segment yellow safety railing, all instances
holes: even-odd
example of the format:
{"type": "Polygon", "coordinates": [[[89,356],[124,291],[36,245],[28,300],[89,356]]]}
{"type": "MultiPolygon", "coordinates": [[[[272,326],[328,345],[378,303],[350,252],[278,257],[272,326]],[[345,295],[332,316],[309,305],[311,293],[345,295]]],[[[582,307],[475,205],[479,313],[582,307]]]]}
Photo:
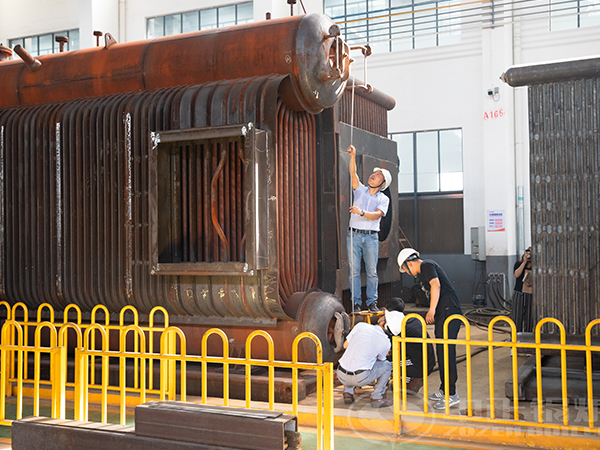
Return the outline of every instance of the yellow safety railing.
{"type": "MultiPolygon", "coordinates": [[[[139,315],[136,309],[130,305],[123,307],[119,313],[119,325],[111,325],[110,313],[107,307],[99,304],[92,309],[90,323],[83,323],[81,309],[75,304],[68,305],[63,312],[62,323],[55,320],[55,311],[49,303],[43,303],[38,307],[35,315],[37,320],[29,321],[30,314],[25,304],[20,302],[11,307],[8,303],[3,301],[0,305],[5,307],[7,320],[12,319],[22,327],[24,339],[23,346],[28,347],[29,330],[34,329],[42,323],[51,323],[59,330],[60,345],[69,348],[68,338],[69,334],[64,328],[73,329],[77,335],[77,347],[81,347],[82,334],[88,329],[98,323],[108,332],[110,338],[110,333],[116,333],[117,342],[120,342],[121,336],[130,325],[136,325],[148,336],[147,343],[148,349],[140,349],[140,333],[135,334],[133,343],[134,347],[133,351],[143,351],[154,354],[153,346],[155,337],[169,327],[169,316],[165,308],[157,306],[152,309],[148,317],[148,326],[139,326],[139,315]],[[155,318],[157,313],[162,313],[165,324],[155,325],[155,318]],[[125,316],[129,312],[133,317],[133,324],[126,323],[125,316]],[[103,313],[104,319],[97,322],[97,316],[99,312],[103,313]],[[73,311],[75,315],[75,321],[69,321],[69,316],[73,311]],[[47,317],[42,322],[42,317],[45,312],[47,317]]],[[[151,369],[148,374],[147,392],[157,394],[160,390],[151,388],[154,384],[153,373],[151,369]]],[[[95,382],[96,372],[92,369],[89,384],[90,388],[102,389],[102,385],[95,382]]],[[[139,374],[141,369],[139,365],[134,368],[134,386],[139,390],[139,374]]],[[[89,349],[96,349],[96,337],[98,332],[90,334],[89,349]]],[[[29,376],[27,363],[23,369],[23,382],[34,382],[29,376]]],[[[9,378],[11,382],[16,382],[15,366],[11,364],[9,378]]],[[[96,364],[95,356],[90,356],[90,363],[93,368],[96,364]]],[[[27,361],[28,348],[23,352],[23,359],[27,361]]],[[[75,388],[75,383],[67,382],[67,387],[75,388]]],[[[11,337],[14,341],[15,330],[11,329],[11,337]]],[[[152,367],[153,359],[149,357],[148,364],[152,367]]],[[[48,380],[41,380],[40,384],[49,384],[48,380]]],[[[138,360],[136,364],[142,364],[138,360]]]]}
{"type": "Polygon", "coordinates": [[[424,417],[438,419],[459,419],[463,421],[563,430],[574,432],[600,433],[600,428],[595,427],[592,374],[592,353],[600,353],[600,346],[591,345],[591,331],[594,326],[600,324],[600,319],[593,320],[586,328],[585,345],[567,345],[565,329],[561,322],[553,318],[545,318],[539,321],[535,328],[535,343],[518,343],[515,323],[507,316],[499,316],[490,321],[488,328],[488,341],[471,340],[471,326],[464,316],[454,315],[447,318],[444,324],[444,339],[428,338],[424,318],[416,314],[409,314],[403,319],[401,335],[393,338],[392,352],[393,362],[394,425],[397,432],[401,431],[401,416],[424,417]],[[443,386],[448,386],[449,380],[448,359],[448,345],[464,346],[466,353],[466,389],[467,395],[465,416],[459,413],[451,414],[448,405],[449,390],[445,388],[445,408],[444,413],[429,412],[428,397],[428,367],[427,344],[443,345],[444,353],[443,361],[437,361],[445,366],[443,386]],[[588,418],[588,426],[569,425],[569,398],[567,390],[567,351],[579,351],[585,354],[586,360],[588,418]],[[561,423],[552,422],[544,418],[544,398],[542,390],[542,350],[558,350],[560,354],[561,394],[562,407],[560,413],[561,423]],[[519,411],[518,370],[517,349],[534,350],[536,362],[537,408],[537,420],[525,420],[520,418],[519,411]],[[494,366],[494,349],[507,348],[511,349],[512,407],[512,419],[500,418],[496,417],[494,366]],[[471,347],[486,347],[488,354],[489,406],[487,416],[474,416],[473,405],[471,347]],[[421,343],[423,351],[423,398],[415,401],[422,402],[422,411],[409,409],[407,400],[406,383],[406,365],[399,363],[407,358],[406,343],[421,343]],[[541,329],[546,324],[555,324],[560,332],[560,344],[547,344],[541,342],[541,329]],[[462,320],[465,330],[465,339],[448,339],[448,325],[453,320],[462,320]],[[494,326],[499,322],[505,322],[510,327],[510,339],[506,341],[494,341],[494,326]],[[406,322],[412,318],[418,319],[422,325],[422,337],[406,337],[406,322]]]}
{"type": "Polygon", "coordinates": [[[81,309],[75,305],[70,305],[64,310],[61,322],[55,321],[55,310],[47,303],[40,305],[32,322],[26,306],[22,302],[12,306],[5,302],[0,303],[6,310],[6,320],[2,328],[0,346],[0,424],[9,425],[13,419],[5,417],[7,397],[16,396],[15,420],[23,417],[24,383],[33,385],[33,414],[40,414],[40,386],[45,385],[51,388],[51,417],[65,419],[67,388],[73,388],[73,415],[75,420],[89,421],[90,390],[100,390],[99,400],[94,400],[94,406],[100,403],[101,422],[108,423],[109,394],[119,398],[119,423],[126,424],[127,405],[144,403],[148,394],[154,394],[161,399],[186,401],[188,364],[198,364],[201,368],[201,403],[208,403],[208,364],[219,364],[223,365],[223,406],[230,403],[230,365],[245,366],[245,407],[260,408],[260,404],[252,401],[252,366],[267,367],[269,381],[268,408],[287,411],[288,405],[275,405],[275,367],[291,370],[293,383],[292,390],[292,413],[298,415],[298,370],[316,371],[317,381],[317,437],[318,449],[333,450],[333,363],[323,363],[323,352],[320,340],[312,333],[302,333],[294,339],[292,351],[292,361],[276,361],[273,338],[266,331],[256,330],[245,341],[245,358],[230,358],[229,340],[224,331],[215,328],[207,331],[202,338],[201,355],[188,355],[186,351],[186,335],[178,328],[170,325],[167,311],[161,307],[155,307],[148,317],[148,326],[140,326],[138,311],[129,305],[119,312],[119,325],[111,325],[109,311],[104,305],[98,305],[92,310],[89,323],[83,323],[81,309]],[[306,338],[316,345],[316,362],[298,362],[298,346],[306,338]],[[75,337],[74,370],[74,382],[67,384],[67,354],[69,334],[75,337]],[[252,358],[252,345],[256,338],[266,340],[269,357],[265,360],[252,358]],[[222,340],[222,354],[215,356],[208,353],[208,340],[214,335],[222,340]],[[109,384],[109,361],[119,361],[119,374],[117,383],[109,384]],[[50,357],[50,369],[48,379],[42,379],[42,358],[50,357]],[[27,353],[33,354],[33,379],[27,373],[27,353]],[[154,389],[154,361],[160,364],[158,389],[154,389]],[[128,387],[127,366],[133,362],[133,380],[128,387]],[[118,351],[110,348],[111,334],[118,339],[118,351]],[[157,312],[163,315],[164,323],[159,326],[154,325],[157,312]],[[132,313],[134,323],[125,323],[125,313],[132,313]],[[159,338],[160,348],[158,353],[153,347],[154,338],[159,338]],[[28,344],[29,331],[33,332],[34,346],[28,344]],[[96,320],[99,312],[104,313],[104,320],[96,320]],[[97,379],[98,363],[101,376],[97,379]]]}
{"type": "Polygon", "coordinates": [[[16,406],[15,419],[23,418],[23,384],[25,380],[25,370],[27,363],[25,356],[28,352],[34,354],[33,405],[33,415],[39,415],[41,374],[40,367],[41,354],[47,354],[50,358],[50,369],[49,382],[51,386],[51,415],[55,418],[65,418],[66,406],[66,393],[65,389],[66,379],[67,357],[66,347],[57,346],[57,329],[51,322],[41,322],[35,330],[35,346],[26,346],[24,328],[14,320],[7,320],[2,327],[0,350],[0,425],[10,425],[13,419],[6,418],[6,399],[12,395],[16,395],[16,406]],[[46,327],[50,332],[50,347],[41,347],[41,333],[46,327]],[[16,389],[13,390],[10,375],[11,371],[16,374],[16,389]],[[16,366],[14,355],[16,354],[16,366]]]}
{"type": "Polygon", "coordinates": [[[223,405],[229,405],[229,365],[245,365],[245,408],[256,408],[251,399],[252,366],[267,367],[269,372],[268,410],[276,410],[274,376],[275,368],[286,368],[292,370],[294,385],[292,393],[292,408],[295,415],[298,411],[298,390],[296,385],[298,370],[313,370],[317,372],[317,435],[318,449],[329,450],[333,448],[333,363],[322,363],[322,348],[319,339],[312,333],[302,333],[293,341],[293,362],[279,361],[274,360],[274,345],[271,335],[258,329],[249,335],[246,341],[246,358],[232,358],[228,356],[228,340],[225,333],[218,329],[211,329],[206,332],[202,341],[202,355],[189,355],[185,353],[186,343],[185,336],[181,330],[172,326],[164,330],[161,336],[161,354],[130,351],[123,350],[125,337],[128,331],[133,331],[139,336],[142,349],[145,345],[145,340],[142,330],[135,325],[130,325],[124,332],[121,339],[121,351],[96,350],[81,348],[76,349],[76,365],[78,376],[76,400],[75,420],[85,420],[88,400],[87,391],[89,387],[86,382],[89,376],[89,370],[86,357],[108,358],[117,357],[121,360],[119,387],[109,386],[103,377],[102,383],[103,389],[102,402],[103,412],[108,400],[103,390],[117,390],[120,401],[120,423],[125,425],[127,399],[132,399],[131,394],[139,392],[139,403],[143,403],[147,392],[144,381],[145,369],[140,372],[140,388],[126,387],[125,366],[124,360],[129,359],[140,362],[138,367],[146,367],[145,362],[151,358],[160,361],[160,399],[177,400],[176,377],[176,364],[179,363],[180,390],[180,401],[186,401],[186,368],[189,363],[199,364],[202,368],[201,380],[202,386],[201,403],[208,403],[207,390],[208,379],[207,368],[208,364],[223,364],[223,405]],[[317,347],[317,363],[297,362],[298,346],[302,339],[311,339],[317,347]],[[268,360],[252,359],[251,354],[252,340],[259,335],[268,342],[268,360]],[[220,336],[223,343],[223,356],[210,356],[207,351],[207,339],[214,334],[220,336]],[[176,353],[175,339],[169,339],[171,335],[176,335],[180,342],[181,353],[176,353]]]}

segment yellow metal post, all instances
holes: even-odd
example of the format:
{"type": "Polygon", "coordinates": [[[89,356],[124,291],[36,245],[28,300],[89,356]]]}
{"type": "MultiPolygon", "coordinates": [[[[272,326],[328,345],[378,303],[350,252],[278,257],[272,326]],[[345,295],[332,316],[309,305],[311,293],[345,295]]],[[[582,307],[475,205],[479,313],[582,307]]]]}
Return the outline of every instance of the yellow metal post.
{"type": "Polygon", "coordinates": [[[79,421],[83,421],[83,391],[82,393],[84,370],[82,356],[83,348],[77,347],[79,348],[75,348],[74,359],[75,371],[74,382],[74,420],[79,421]]]}
{"type": "MultiPolygon", "coordinates": [[[[11,352],[5,349],[5,345],[3,342],[0,351],[0,358],[1,362],[0,373],[0,420],[3,421],[5,420],[5,413],[7,390],[7,386],[9,382],[9,375],[8,370],[9,364],[8,357],[11,352]]],[[[4,338],[4,333],[2,333],[2,334],[4,338]]]]}
{"type": "Polygon", "coordinates": [[[66,393],[67,371],[67,347],[58,347],[57,358],[57,365],[54,382],[58,384],[57,388],[58,418],[62,419],[66,419],[66,393]]]}
{"type": "MultiPolygon", "coordinates": [[[[400,433],[401,429],[400,428],[401,424],[400,419],[400,394],[401,390],[399,384],[400,379],[399,362],[400,355],[399,348],[399,338],[395,335],[392,339],[392,354],[393,376],[393,402],[394,424],[394,429],[396,433],[400,433]]],[[[402,397],[402,407],[406,409],[405,397],[402,397]]],[[[402,325],[404,332],[404,321],[402,325]]]]}
{"type": "Polygon", "coordinates": [[[592,370],[592,356],[590,348],[592,347],[591,340],[591,331],[594,326],[600,323],[600,319],[595,319],[587,325],[585,333],[586,356],[587,394],[588,416],[588,426],[593,429],[594,425],[594,408],[590,405],[593,405],[593,393],[592,370]]]}
{"type": "Polygon", "coordinates": [[[334,400],[333,395],[334,381],[333,372],[333,363],[327,363],[323,365],[324,391],[324,431],[323,436],[324,446],[324,450],[334,450],[334,431],[333,408],[333,404],[334,400]]]}
{"type": "MultiPolygon", "coordinates": [[[[120,363],[119,366],[120,374],[119,378],[120,396],[120,425],[126,425],[126,358],[120,355],[119,359],[120,363]]],[[[121,351],[121,355],[123,354],[121,351]]]]}

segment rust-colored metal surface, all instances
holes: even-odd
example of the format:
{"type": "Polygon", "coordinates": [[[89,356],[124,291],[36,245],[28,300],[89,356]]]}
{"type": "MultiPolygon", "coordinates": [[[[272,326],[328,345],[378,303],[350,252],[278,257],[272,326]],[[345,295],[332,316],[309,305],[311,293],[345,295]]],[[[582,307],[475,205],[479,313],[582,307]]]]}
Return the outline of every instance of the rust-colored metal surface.
{"type": "Polygon", "coordinates": [[[318,280],[317,272],[318,266],[317,230],[316,156],[316,129],[314,117],[306,112],[294,112],[280,100],[278,104],[277,121],[278,181],[278,234],[280,271],[279,292],[283,305],[294,292],[303,292],[315,286],[318,280]]]}
{"type": "MultiPolygon", "coordinates": [[[[144,316],[156,306],[166,307],[172,324],[184,327],[190,348],[199,345],[198,333],[216,325],[238,340],[260,327],[274,332],[276,358],[289,359],[294,337],[305,330],[316,334],[323,344],[324,360],[335,361],[343,340],[339,325],[348,319],[338,298],[315,288],[338,292],[345,284],[341,248],[345,248],[346,211],[341,188],[346,181],[336,174],[347,174],[347,162],[337,156],[338,146],[347,140],[349,127],[341,122],[336,105],[343,96],[348,123],[348,49],[332,22],[324,16],[309,15],[139,42],[108,46],[40,57],[41,60],[0,62],[0,254],[0,299],[25,303],[31,311],[46,301],[59,311],[74,302],[87,314],[98,304],[106,305],[112,314],[131,304],[144,316]]],[[[365,149],[377,149],[363,161],[364,169],[377,166],[395,170],[396,150],[387,137],[387,112],[395,102],[378,91],[355,93],[355,140],[365,149]]],[[[400,277],[387,260],[393,257],[397,216],[392,207],[381,227],[381,283],[400,277]]],[[[302,343],[300,358],[315,360],[314,344],[302,343]]],[[[267,357],[263,347],[256,357],[267,357]]]]}
{"type": "MultiPolygon", "coordinates": [[[[205,447],[253,450],[284,450],[289,447],[286,442],[286,430],[297,431],[297,417],[273,411],[260,411],[224,406],[204,405],[185,402],[169,401],[149,402],[135,407],[135,427],[136,436],[177,442],[184,441],[205,447]]],[[[290,450],[298,447],[290,446],[290,450]]]]}
{"type": "Polygon", "coordinates": [[[13,51],[11,49],[0,44],[0,62],[8,60],[13,55],[13,51]]]}
{"type": "MultiPolygon", "coordinates": [[[[151,274],[150,254],[153,250],[150,240],[151,216],[165,207],[151,198],[151,174],[156,168],[147,139],[152,131],[253,122],[258,127],[276,128],[277,95],[283,76],[258,78],[108,96],[92,99],[0,110],[0,172],[2,181],[1,220],[5,226],[0,238],[0,296],[12,302],[23,301],[31,309],[47,301],[60,310],[70,303],[76,303],[86,312],[100,302],[116,312],[129,303],[145,314],[157,305],[164,305],[171,315],[265,319],[285,318],[278,298],[276,237],[262,236],[265,245],[273,248],[270,268],[243,276],[194,277],[151,274]],[[245,104],[247,108],[222,108],[222,104],[245,104]]],[[[244,231],[238,216],[238,169],[226,164],[219,168],[224,152],[218,149],[210,154],[205,182],[217,199],[216,205],[205,190],[197,193],[204,208],[216,206],[219,224],[228,232],[231,248],[237,252],[244,231]],[[237,203],[233,211],[224,211],[229,198],[237,203]],[[233,238],[231,228],[238,229],[242,236],[233,238]]],[[[175,225],[184,236],[190,226],[211,229],[212,239],[200,246],[218,262],[232,257],[219,252],[224,247],[212,221],[207,222],[194,210],[177,208],[175,225]]],[[[186,204],[197,180],[187,170],[186,161],[208,156],[185,149],[179,156],[186,176],[180,180],[184,197],[180,204],[186,204]]],[[[266,194],[277,195],[275,185],[261,178],[266,194]]],[[[227,152],[234,164],[241,163],[233,146],[227,152]]],[[[277,216],[273,213],[267,226],[275,232],[277,216]]],[[[271,166],[275,164],[275,143],[269,153],[271,166]]],[[[183,257],[190,258],[190,245],[184,245],[183,257]]]]}
{"type": "MultiPolygon", "coordinates": [[[[511,68],[502,77],[512,86],[528,85],[530,134],[530,169],[532,236],[533,290],[534,313],[536,318],[554,317],[563,323],[568,334],[584,335],[588,323],[600,317],[600,139],[598,133],[600,126],[600,58],[511,68]]],[[[599,334],[598,327],[593,327],[592,334],[599,334]]],[[[557,332],[553,326],[549,331],[557,332]]]]}
{"type": "MultiPolygon", "coordinates": [[[[529,102],[531,138],[530,143],[532,238],[534,275],[533,281],[535,313],[537,318],[554,317],[561,321],[569,334],[584,334],[587,324],[600,317],[600,158],[598,133],[600,112],[598,97],[600,93],[600,79],[590,79],[529,86],[529,102]]],[[[596,326],[593,334],[599,334],[596,326]]]]}
{"type": "Polygon", "coordinates": [[[213,138],[209,140],[192,141],[186,140],[175,142],[165,150],[169,155],[162,155],[158,162],[160,173],[160,189],[174,192],[172,196],[159,197],[159,203],[168,207],[168,214],[171,218],[180,217],[179,221],[169,221],[158,236],[160,252],[159,263],[186,263],[245,262],[245,240],[243,196],[245,177],[245,157],[242,139],[213,138]]]}
{"type": "Polygon", "coordinates": [[[290,86],[296,99],[304,109],[315,113],[336,103],[343,91],[349,63],[347,47],[340,38],[329,34],[333,22],[324,15],[312,15],[286,18],[142,41],[112,45],[108,48],[99,47],[38,57],[44,68],[32,74],[20,60],[0,63],[0,108],[18,105],[34,104],[180,85],[199,84],[211,81],[253,77],[269,74],[292,74],[290,86]],[[331,67],[339,61],[339,68],[331,67]]]}

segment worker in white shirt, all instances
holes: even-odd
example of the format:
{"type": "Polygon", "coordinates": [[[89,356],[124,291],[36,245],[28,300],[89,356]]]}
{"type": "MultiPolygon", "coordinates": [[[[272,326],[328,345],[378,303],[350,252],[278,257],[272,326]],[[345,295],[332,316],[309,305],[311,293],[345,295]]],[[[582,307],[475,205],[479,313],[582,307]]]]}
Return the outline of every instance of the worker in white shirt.
{"type": "Polygon", "coordinates": [[[377,325],[361,322],[356,324],[344,343],[345,352],[338,362],[337,377],[344,386],[343,396],[345,404],[352,404],[354,400],[354,388],[367,385],[377,380],[371,396],[371,407],[376,408],[391,406],[393,402],[383,398],[392,369],[392,365],[386,358],[391,346],[389,338],[385,331],[386,327],[394,334],[399,333],[404,314],[397,311],[386,311],[384,316],[380,318],[377,325]]]}

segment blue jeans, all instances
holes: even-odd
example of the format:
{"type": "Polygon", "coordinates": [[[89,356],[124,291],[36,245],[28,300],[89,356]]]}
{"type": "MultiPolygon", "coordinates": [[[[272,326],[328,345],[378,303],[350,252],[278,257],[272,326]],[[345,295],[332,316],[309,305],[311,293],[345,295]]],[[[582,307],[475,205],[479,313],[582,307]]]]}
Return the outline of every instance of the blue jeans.
{"type": "Polygon", "coordinates": [[[386,391],[388,381],[392,371],[392,366],[390,362],[386,360],[382,361],[377,360],[371,370],[367,370],[357,375],[349,375],[342,372],[338,369],[337,372],[338,378],[344,386],[344,392],[352,394],[354,393],[354,387],[361,387],[369,384],[376,379],[377,381],[371,396],[372,400],[382,399],[386,391]]]}
{"type": "Polygon", "coordinates": [[[350,279],[351,291],[353,296],[352,300],[354,305],[362,305],[361,290],[361,280],[360,276],[361,266],[361,259],[364,259],[367,277],[367,284],[366,288],[367,300],[367,306],[377,303],[378,293],[378,281],[377,268],[379,244],[379,238],[377,233],[369,234],[356,233],[349,230],[347,238],[348,255],[350,267],[350,279]],[[353,255],[351,260],[349,255],[353,255]]]}

